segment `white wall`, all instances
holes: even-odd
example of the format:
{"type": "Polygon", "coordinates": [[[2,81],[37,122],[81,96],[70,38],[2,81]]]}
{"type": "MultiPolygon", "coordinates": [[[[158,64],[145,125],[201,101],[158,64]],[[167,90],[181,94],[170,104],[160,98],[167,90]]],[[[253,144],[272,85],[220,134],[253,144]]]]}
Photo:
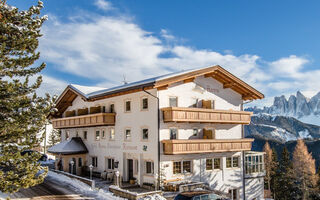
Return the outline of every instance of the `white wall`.
{"type": "MultiPolygon", "coordinates": [[[[91,165],[91,156],[98,156],[98,168],[93,170],[101,172],[105,170],[105,158],[108,157],[113,158],[117,161],[119,161],[119,170],[124,179],[127,179],[127,159],[139,160],[139,173],[134,173],[134,176],[142,178],[149,183],[153,180],[153,176],[148,175],[144,175],[145,166],[143,161],[153,161],[155,169],[154,168],[155,173],[157,169],[157,140],[156,140],[158,132],[157,125],[157,99],[143,92],[129,94],[105,99],[93,102],[87,102],[78,97],[74,100],[72,105],[66,111],[93,106],[106,106],[106,110],[108,113],[110,104],[115,104],[116,122],[115,126],[88,127],[84,128],[66,129],[62,132],[62,140],[65,140],[65,131],[70,131],[71,138],[72,137],[76,136],[76,131],[79,131],[79,136],[83,138],[83,131],[86,130],[88,136],[87,140],[83,140],[87,147],[89,152],[87,159],[87,165],[91,165]],[[95,140],[95,130],[106,130],[106,139],[95,140]],[[142,97],[148,97],[148,110],[142,111],[141,106],[142,97]],[[149,128],[149,139],[146,141],[142,141],[142,128],[149,128]],[[125,138],[125,128],[131,128],[131,140],[126,142],[125,138]],[[131,112],[125,112],[125,100],[131,100],[131,112]],[[115,128],[115,140],[109,140],[110,128],[115,128]],[[147,146],[146,152],[143,150],[144,146],[147,146]]],[[[155,95],[156,95],[156,89],[147,91],[155,95]]],[[[100,131],[100,137],[102,137],[102,133],[100,131]]]]}

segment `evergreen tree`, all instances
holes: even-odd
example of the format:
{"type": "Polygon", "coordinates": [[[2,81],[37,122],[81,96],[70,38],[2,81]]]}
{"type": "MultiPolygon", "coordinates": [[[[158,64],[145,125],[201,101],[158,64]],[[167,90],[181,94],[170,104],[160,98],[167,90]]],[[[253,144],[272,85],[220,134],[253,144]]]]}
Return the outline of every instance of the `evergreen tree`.
{"type": "Polygon", "coordinates": [[[281,159],[279,162],[279,164],[276,176],[277,178],[277,188],[275,189],[276,193],[277,199],[290,200],[294,198],[293,181],[293,167],[292,163],[290,159],[290,155],[286,147],[284,147],[281,155],[281,159]]]}
{"type": "Polygon", "coordinates": [[[315,166],[315,161],[312,157],[311,153],[309,153],[307,147],[303,141],[304,140],[298,140],[295,149],[293,153],[293,161],[294,179],[296,187],[297,195],[296,194],[296,199],[310,199],[312,195],[316,192],[316,185],[318,177],[317,178],[315,166]]]}
{"type": "Polygon", "coordinates": [[[266,175],[264,180],[265,182],[265,187],[268,191],[272,192],[273,190],[274,182],[273,184],[272,178],[274,177],[276,166],[276,159],[275,161],[276,156],[274,155],[276,155],[271,148],[268,142],[269,141],[267,141],[264,146],[263,151],[266,153],[264,159],[265,157],[265,167],[266,175]]]}
{"type": "Polygon", "coordinates": [[[272,195],[274,199],[277,199],[276,193],[278,188],[279,187],[277,183],[278,183],[277,170],[278,172],[278,158],[276,150],[273,147],[272,149],[272,162],[270,170],[270,177],[271,189],[272,195]]]}
{"type": "Polygon", "coordinates": [[[41,183],[46,175],[47,168],[42,168],[37,161],[40,157],[39,153],[25,154],[22,156],[21,152],[27,149],[32,149],[37,146],[40,142],[36,135],[43,131],[44,123],[50,110],[51,104],[49,96],[43,97],[38,97],[35,90],[41,86],[42,78],[38,74],[45,66],[44,62],[38,66],[35,63],[41,54],[35,50],[38,48],[38,38],[41,37],[40,28],[47,17],[40,17],[40,11],[43,6],[41,2],[25,11],[21,11],[7,4],[5,0],[0,0],[0,156],[0,191],[8,193],[12,193],[17,191],[21,188],[26,188],[41,183]],[[31,77],[36,79],[33,81],[29,81],[31,77]],[[39,174],[40,171],[44,172],[39,174]]]}
{"type": "Polygon", "coordinates": [[[48,142],[50,146],[52,146],[60,142],[61,138],[61,131],[56,129],[52,129],[51,133],[50,133],[48,142]]]}

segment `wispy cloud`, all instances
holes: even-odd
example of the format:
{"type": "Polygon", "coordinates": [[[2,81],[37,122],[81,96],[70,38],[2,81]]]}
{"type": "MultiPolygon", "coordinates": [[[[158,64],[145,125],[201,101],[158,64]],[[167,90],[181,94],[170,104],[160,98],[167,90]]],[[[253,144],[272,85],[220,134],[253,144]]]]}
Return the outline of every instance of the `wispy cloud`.
{"type": "MultiPolygon", "coordinates": [[[[176,36],[172,35],[168,30],[164,29],[160,30],[160,37],[143,29],[132,20],[122,16],[102,16],[92,13],[93,17],[89,21],[77,20],[77,16],[74,16],[74,20],[67,22],[62,22],[55,18],[55,20],[46,24],[43,30],[44,36],[41,41],[40,46],[42,57],[45,61],[59,67],[60,71],[96,81],[97,85],[107,87],[120,84],[124,74],[129,81],[133,81],[178,70],[202,67],[219,64],[241,78],[267,95],[267,97],[284,93],[294,92],[298,90],[314,91],[318,90],[320,70],[305,70],[303,67],[311,62],[306,58],[293,55],[272,61],[266,61],[257,55],[246,54],[238,56],[233,55],[230,50],[226,53],[222,53],[209,49],[198,49],[181,44],[175,40],[176,36]],[[167,54],[171,56],[162,56],[167,54]]],[[[109,2],[99,0],[95,2],[99,8],[109,9],[109,2]]],[[[59,87],[64,85],[66,83],[60,83],[59,87]]],[[[269,98],[266,102],[271,102],[269,98]]]]}
{"type": "Polygon", "coordinates": [[[107,11],[114,9],[114,8],[110,2],[103,0],[96,0],[95,3],[95,4],[98,8],[102,10],[107,11]]]}

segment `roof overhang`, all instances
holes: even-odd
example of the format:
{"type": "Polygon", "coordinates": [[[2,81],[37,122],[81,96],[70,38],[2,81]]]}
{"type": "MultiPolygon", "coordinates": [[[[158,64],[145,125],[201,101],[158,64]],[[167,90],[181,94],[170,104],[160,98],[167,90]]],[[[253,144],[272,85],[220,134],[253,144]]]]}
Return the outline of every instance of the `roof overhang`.
{"type": "Polygon", "coordinates": [[[249,85],[232,74],[217,64],[216,66],[214,66],[189,72],[180,75],[167,78],[156,81],[154,87],[160,89],[165,89],[172,84],[178,82],[182,81],[185,82],[190,82],[194,80],[195,78],[200,76],[211,77],[222,83],[224,89],[229,88],[242,95],[242,99],[244,100],[248,100],[263,99],[264,95],[249,85]]]}

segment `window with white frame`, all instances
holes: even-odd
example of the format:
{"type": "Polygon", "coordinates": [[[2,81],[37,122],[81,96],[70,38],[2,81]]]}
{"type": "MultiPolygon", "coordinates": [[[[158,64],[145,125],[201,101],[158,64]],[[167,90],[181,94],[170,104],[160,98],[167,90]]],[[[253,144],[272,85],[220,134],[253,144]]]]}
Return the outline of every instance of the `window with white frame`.
{"type": "Polygon", "coordinates": [[[192,171],[192,162],[190,161],[177,161],[173,162],[173,174],[189,173],[193,172],[192,171]]]}
{"type": "Polygon", "coordinates": [[[178,131],[178,129],[176,128],[170,128],[169,132],[170,130],[170,140],[175,139],[177,139],[178,131]]]}
{"type": "Polygon", "coordinates": [[[148,128],[143,128],[142,131],[142,139],[144,140],[148,140],[149,136],[149,132],[148,128]]]}
{"type": "Polygon", "coordinates": [[[93,167],[98,167],[98,158],[96,156],[92,156],[91,159],[91,163],[93,167]]]}
{"type": "Polygon", "coordinates": [[[221,159],[219,158],[209,158],[207,159],[206,160],[206,170],[208,170],[221,169],[221,159]]]}
{"type": "Polygon", "coordinates": [[[178,105],[178,98],[176,97],[169,97],[169,107],[177,107],[178,105]]]}
{"type": "Polygon", "coordinates": [[[125,140],[131,140],[131,129],[125,129],[125,140]]]}
{"type": "Polygon", "coordinates": [[[110,128],[110,135],[109,139],[112,140],[116,139],[115,138],[115,129],[114,128],[110,128]]]}
{"type": "Polygon", "coordinates": [[[245,156],[245,170],[246,174],[248,174],[255,173],[264,172],[264,161],[263,154],[248,154],[246,155],[245,156]]]}
{"type": "Polygon", "coordinates": [[[230,189],[229,192],[229,194],[232,200],[237,200],[238,198],[238,189],[230,189]]]}
{"type": "Polygon", "coordinates": [[[113,170],[114,168],[114,159],[112,158],[107,158],[107,169],[113,170]]]}
{"type": "Polygon", "coordinates": [[[239,156],[236,156],[232,157],[226,157],[226,168],[234,168],[239,167],[239,156]]]}
{"type": "Polygon", "coordinates": [[[114,113],[115,112],[115,108],[114,104],[110,104],[110,113],[114,113]]]}
{"type": "Polygon", "coordinates": [[[153,174],[154,172],[154,163],[151,161],[147,161],[145,162],[146,164],[146,174],[153,174]]]}
{"type": "Polygon", "coordinates": [[[83,137],[86,141],[87,139],[87,131],[83,131],[83,137]]]}
{"type": "Polygon", "coordinates": [[[147,97],[143,97],[141,101],[141,109],[143,110],[147,110],[148,108],[148,98],[147,97]]]}
{"type": "Polygon", "coordinates": [[[130,100],[126,100],[125,103],[125,112],[130,112],[131,110],[131,101],[130,100]]]}
{"type": "Polygon", "coordinates": [[[95,133],[95,140],[100,140],[100,130],[96,130],[95,133]]]}

